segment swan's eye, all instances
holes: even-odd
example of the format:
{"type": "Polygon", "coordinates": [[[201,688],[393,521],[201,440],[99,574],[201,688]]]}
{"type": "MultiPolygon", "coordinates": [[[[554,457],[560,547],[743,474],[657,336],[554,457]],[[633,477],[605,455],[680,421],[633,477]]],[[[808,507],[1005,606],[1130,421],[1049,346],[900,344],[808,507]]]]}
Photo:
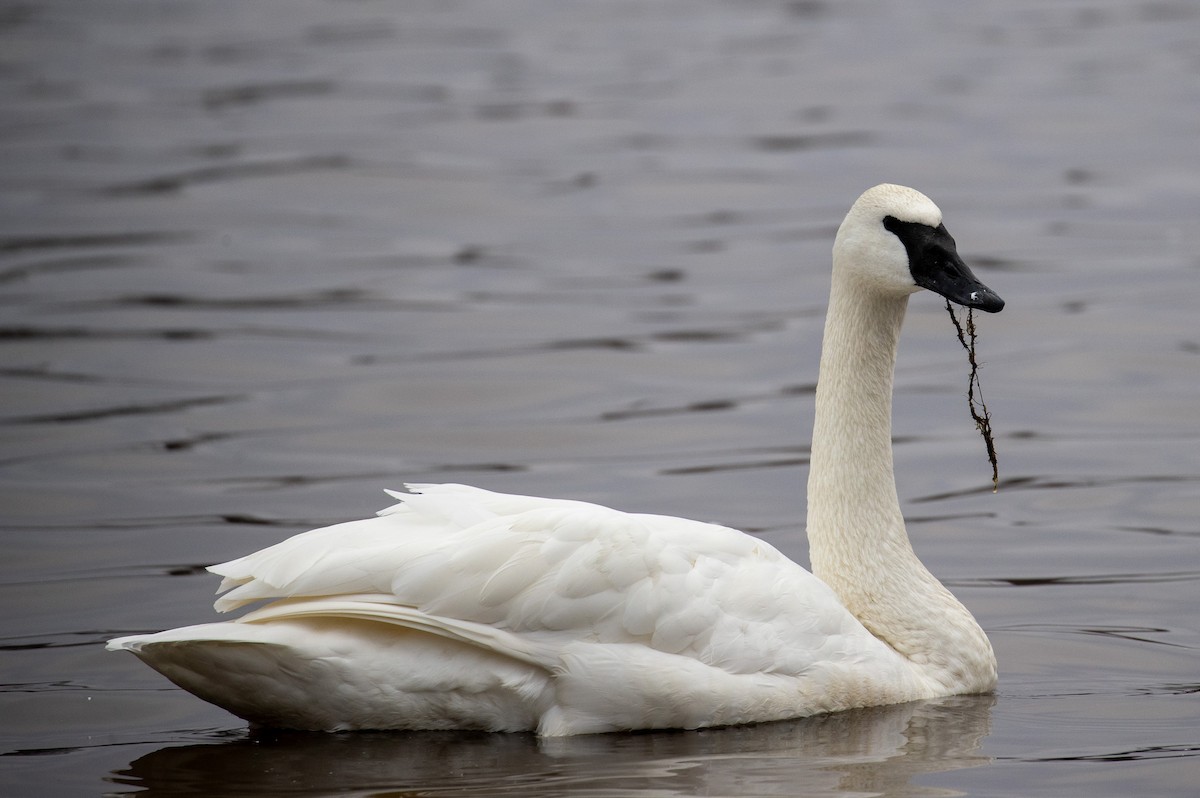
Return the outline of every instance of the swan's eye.
{"type": "Polygon", "coordinates": [[[921,264],[924,269],[940,271],[952,269],[957,256],[955,243],[943,224],[936,227],[916,222],[903,221],[889,215],[883,219],[884,227],[898,237],[904,245],[909,257],[910,265],[921,264]]]}

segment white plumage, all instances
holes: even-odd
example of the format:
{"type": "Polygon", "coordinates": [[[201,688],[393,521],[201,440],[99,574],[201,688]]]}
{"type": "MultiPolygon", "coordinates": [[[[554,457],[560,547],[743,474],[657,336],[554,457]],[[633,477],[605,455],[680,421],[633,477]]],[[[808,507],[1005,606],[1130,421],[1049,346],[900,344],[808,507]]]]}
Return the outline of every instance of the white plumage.
{"type": "MultiPolygon", "coordinates": [[[[265,599],[270,603],[236,620],[112,640],[108,648],[130,650],[183,688],[256,724],[307,729],[479,729],[561,735],[645,728],[691,728],[770,720],[993,688],[996,666],[990,645],[970,614],[920,565],[907,542],[891,472],[890,407],[896,337],[907,301],[927,267],[905,237],[943,228],[937,206],[913,190],[884,184],[861,196],[839,231],[814,430],[809,526],[815,577],[763,541],[726,527],[671,517],[630,514],[582,502],[505,495],[460,485],[419,485],[379,516],[307,532],[210,570],[224,577],[216,607],[223,612],[265,599]],[[886,217],[920,226],[897,233],[884,228],[886,217]]],[[[992,295],[958,260],[963,284],[939,292],[985,309],[992,295]]]]}

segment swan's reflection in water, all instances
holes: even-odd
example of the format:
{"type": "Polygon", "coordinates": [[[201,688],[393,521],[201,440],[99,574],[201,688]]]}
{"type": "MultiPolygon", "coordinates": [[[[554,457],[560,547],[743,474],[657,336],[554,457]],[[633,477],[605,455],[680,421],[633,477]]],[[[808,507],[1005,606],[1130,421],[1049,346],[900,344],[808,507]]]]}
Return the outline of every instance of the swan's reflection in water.
{"type": "Polygon", "coordinates": [[[990,761],[978,751],[990,728],[991,696],[966,696],[867,709],[795,721],[690,732],[649,732],[538,740],[533,735],[439,732],[325,734],[258,732],[230,742],[164,748],[137,759],[110,778],[117,783],[142,788],[141,796],[286,795],[322,796],[493,795],[551,796],[582,795],[637,796],[953,795],[957,793],[912,785],[914,776],[980,766],[990,761]]]}

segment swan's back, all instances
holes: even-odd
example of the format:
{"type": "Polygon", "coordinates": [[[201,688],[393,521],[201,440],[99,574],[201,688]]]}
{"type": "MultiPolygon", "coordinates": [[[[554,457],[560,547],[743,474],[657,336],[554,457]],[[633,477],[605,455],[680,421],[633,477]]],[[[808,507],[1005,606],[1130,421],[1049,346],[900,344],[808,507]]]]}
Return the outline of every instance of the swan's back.
{"type": "Polygon", "coordinates": [[[261,599],[379,594],[432,616],[492,626],[538,639],[586,639],[612,644],[634,643],[672,654],[685,654],[738,674],[770,670],[800,673],[822,657],[821,645],[857,624],[827,587],[766,542],[727,527],[673,517],[627,513],[590,503],[500,494],[462,485],[423,485],[377,517],[304,533],[248,556],[209,569],[225,578],[217,608],[224,611],[261,599]]]}

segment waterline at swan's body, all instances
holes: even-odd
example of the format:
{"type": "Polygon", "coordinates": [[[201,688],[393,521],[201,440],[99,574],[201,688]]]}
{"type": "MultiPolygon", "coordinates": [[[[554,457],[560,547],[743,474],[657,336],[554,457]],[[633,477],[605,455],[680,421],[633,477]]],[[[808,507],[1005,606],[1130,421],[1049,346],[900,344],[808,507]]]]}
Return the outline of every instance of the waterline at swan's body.
{"type": "Polygon", "coordinates": [[[312,531],[211,570],[225,577],[218,610],[263,600],[271,602],[237,620],[115,639],[109,648],[131,650],[180,686],[257,724],[308,729],[444,729],[531,730],[556,735],[648,728],[690,728],[761,721],[992,689],[997,671],[990,644],[971,614],[920,564],[909,544],[896,494],[891,455],[891,388],[898,338],[909,295],[924,286],[962,304],[995,311],[1004,304],[961,263],[934,203],[911,189],[884,184],[860,196],[839,229],[818,388],[809,485],[808,529],[814,573],[803,570],[764,541],[724,527],[671,517],[629,514],[592,504],[500,494],[459,485],[419,486],[377,517],[312,531]]]}

